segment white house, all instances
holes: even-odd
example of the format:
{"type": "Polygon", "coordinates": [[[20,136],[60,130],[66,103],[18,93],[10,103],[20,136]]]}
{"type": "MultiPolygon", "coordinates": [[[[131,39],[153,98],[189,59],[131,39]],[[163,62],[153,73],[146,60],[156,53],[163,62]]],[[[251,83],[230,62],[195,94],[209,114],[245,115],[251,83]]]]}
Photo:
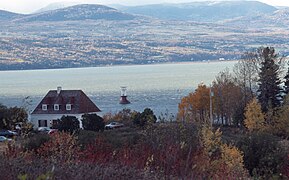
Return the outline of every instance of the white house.
{"type": "MultiPolygon", "coordinates": [[[[83,114],[100,112],[100,110],[87,96],[82,90],[64,90],[63,91],[61,87],[57,87],[57,90],[50,90],[37,106],[31,114],[30,119],[31,123],[33,124],[35,129],[42,127],[50,127],[60,119],[64,115],[74,116],[80,120],[82,116],[83,114]]],[[[81,120],[80,122],[80,127],[82,127],[81,120]]]]}

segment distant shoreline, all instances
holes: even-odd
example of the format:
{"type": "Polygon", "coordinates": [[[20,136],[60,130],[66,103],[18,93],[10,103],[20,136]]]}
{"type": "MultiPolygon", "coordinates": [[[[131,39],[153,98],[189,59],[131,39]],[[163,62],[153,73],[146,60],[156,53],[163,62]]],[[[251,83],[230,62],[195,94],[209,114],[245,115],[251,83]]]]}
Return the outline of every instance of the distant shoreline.
{"type": "Polygon", "coordinates": [[[206,60],[202,61],[180,61],[162,62],[153,63],[141,64],[118,64],[106,65],[88,66],[72,67],[68,67],[50,68],[39,68],[15,69],[0,70],[0,72],[5,72],[5,71],[9,72],[14,71],[30,71],[53,70],[70,69],[90,68],[103,67],[115,67],[120,66],[118,67],[125,66],[138,66],[155,65],[172,64],[185,64],[202,63],[213,63],[230,62],[238,62],[238,60],[206,60]]]}

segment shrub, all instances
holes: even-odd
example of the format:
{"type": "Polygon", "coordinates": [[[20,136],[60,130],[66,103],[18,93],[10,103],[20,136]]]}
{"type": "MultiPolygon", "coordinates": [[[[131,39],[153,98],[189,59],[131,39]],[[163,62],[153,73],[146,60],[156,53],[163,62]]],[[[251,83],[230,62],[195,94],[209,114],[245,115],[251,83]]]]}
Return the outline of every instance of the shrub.
{"type": "Polygon", "coordinates": [[[132,123],[132,115],[136,112],[129,109],[124,109],[120,111],[115,114],[109,113],[105,114],[103,117],[105,122],[116,121],[124,123],[126,125],[131,125],[132,123]]]}
{"type": "Polygon", "coordinates": [[[30,122],[26,122],[22,124],[21,129],[21,135],[25,137],[26,137],[33,132],[33,124],[30,122]]]}
{"type": "Polygon", "coordinates": [[[105,126],[104,119],[96,114],[84,114],[82,117],[82,122],[83,128],[84,130],[97,131],[103,131],[105,126]]]}
{"type": "Polygon", "coordinates": [[[219,128],[214,132],[211,128],[207,127],[202,127],[202,139],[201,143],[204,149],[203,150],[205,157],[207,156],[209,164],[204,168],[206,173],[210,179],[222,179],[225,175],[229,179],[239,179],[244,178],[248,176],[247,170],[244,168],[243,159],[243,154],[239,149],[234,146],[225,144],[221,140],[222,133],[219,128]]]}
{"type": "Polygon", "coordinates": [[[60,132],[52,134],[52,138],[47,142],[44,143],[41,147],[37,149],[37,152],[40,157],[45,158],[52,161],[52,162],[56,162],[69,163],[77,159],[78,157],[79,148],[77,147],[76,138],[72,135],[68,133],[63,132],[60,132]]]}
{"type": "Polygon", "coordinates": [[[79,120],[74,116],[62,116],[60,120],[59,121],[59,131],[69,132],[71,133],[79,129],[80,128],[79,124],[79,120]]]}
{"type": "Polygon", "coordinates": [[[133,124],[134,124],[138,126],[144,126],[145,123],[141,120],[141,113],[139,112],[135,112],[132,114],[132,118],[133,124]]]}
{"type": "Polygon", "coordinates": [[[142,113],[137,112],[132,115],[133,120],[134,124],[138,125],[138,126],[142,127],[148,124],[156,123],[157,118],[156,117],[154,114],[154,113],[150,108],[146,108],[142,113]]]}
{"type": "Polygon", "coordinates": [[[134,179],[143,180],[148,179],[155,180],[162,179],[158,173],[154,172],[149,172],[131,167],[124,166],[117,164],[113,163],[109,163],[104,166],[104,165],[80,162],[67,165],[68,164],[57,163],[40,159],[33,159],[33,161],[27,161],[24,159],[8,159],[4,157],[0,157],[1,158],[0,165],[0,179],[62,179],[66,180],[93,179],[134,179]]]}
{"type": "Polygon", "coordinates": [[[244,151],[244,161],[245,167],[249,170],[249,174],[261,177],[266,179],[270,178],[274,175],[278,175],[281,173],[286,157],[285,151],[284,151],[279,142],[279,138],[269,134],[263,133],[252,133],[241,139],[237,144],[240,150],[244,151]]]}
{"type": "Polygon", "coordinates": [[[24,108],[12,107],[9,108],[1,104],[0,105],[0,129],[15,129],[15,126],[19,124],[26,123],[28,118],[28,115],[24,108]]]}
{"type": "Polygon", "coordinates": [[[87,162],[91,162],[99,164],[107,163],[111,161],[113,158],[113,152],[114,150],[109,143],[106,142],[102,137],[98,136],[99,137],[95,138],[94,142],[90,143],[91,144],[86,145],[85,149],[82,151],[80,159],[83,161],[87,162]]]}
{"type": "Polygon", "coordinates": [[[78,131],[76,135],[77,135],[77,141],[78,145],[82,148],[89,144],[94,142],[98,134],[97,132],[85,130],[82,130],[78,131]]]}
{"type": "Polygon", "coordinates": [[[128,127],[124,127],[122,128],[118,128],[111,131],[104,131],[104,132],[100,134],[100,132],[98,135],[103,137],[105,140],[107,142],[115,149],[123,148],[125,146],[130,146],[130,147],[138,143],[139,143],[139,141],[142,136],[142,134],[138,128],[128,127]]]}
{"type": "Polygon", "coordinates": [[[42,146],[42,145],[50,140],[50,138],[48,134],[44,134],[38,133],[40,134],[34,134],[33,136],[26,139],[23,145],[24,149],[30,151],[32,150],[35,151],[42,146]]]}

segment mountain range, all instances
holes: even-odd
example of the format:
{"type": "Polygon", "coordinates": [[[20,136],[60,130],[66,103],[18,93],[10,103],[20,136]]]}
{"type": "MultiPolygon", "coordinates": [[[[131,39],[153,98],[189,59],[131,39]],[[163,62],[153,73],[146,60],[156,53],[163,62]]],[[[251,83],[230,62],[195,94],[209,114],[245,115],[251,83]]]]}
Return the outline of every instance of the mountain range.
{"type": "Polygon", "coordinates": [[[137,6],[133,7],[125,6],[120,7],[120,11],[121,10],[128,13],[144,15],[162,19],[171,20],[186,20],[212,22],[221,21],[226,19],[230,19],[238,17],[249,16],[254,16],[262,14],[268,14],[272,13],[278,9],[274,7],[257,1],[233,1],[213,2],[207,1],[209,2],[198,2],[179,4],[158,4],[141,6],[137,6]]]}
{"type": "Polygon", "coordinates": [[[216,2],[212,1],[207,1],[203,2],[198,2],[174,4],[159,4],[139,6],[126,6],[114,5],[117,9],[102,5],[88,4],[74,5],[78,3],[60,3],[48,5],[48,6],[41,9],[35,13],[26,15],[13,13],[6,11],[0,11],[0,20],[32,21],[57,21],[80,20],[90,19],[125,20],[129,20],[134,19],[137,15],[165,20],[180,20],[187,21],[210,22],[216,23],[245,17],[248,18],[256,17],[266,15],[272,15],[279,10],[275,7],[256,1],[220,1],[216,2]]]}
{"type": "Polygon", "coordinates": [[[13,20],[20,21],[30,22],[33,21],[69,21],[90,20],[96,20],[100,19],[107,20],[130,20],[134,19],[134,16],[126,13],[121,12],[113,8],[101,5],[96,5],[80,4],[82,5],[77,5],[59,9],[37,13],[21,17],[22,18],[16,18],[13,20]]]}
{"type": "Polygon", "coordinates": [[[55,5],[44,8],[32,14],[19,14],[6,11],[0,11],[0,70],[19,69],[61,68],[120,64],[145,64],[152,63],[230,59],[237,59],[250,49],[262,46],[274,46],[282,55],[289,56],[289,8],[280,9],[257,1],[240,1],[208,2],[201,2],[174,4],[161,4],[129,7],[116,5],[111,7],[93,4],[65,5],[55,5]]]}

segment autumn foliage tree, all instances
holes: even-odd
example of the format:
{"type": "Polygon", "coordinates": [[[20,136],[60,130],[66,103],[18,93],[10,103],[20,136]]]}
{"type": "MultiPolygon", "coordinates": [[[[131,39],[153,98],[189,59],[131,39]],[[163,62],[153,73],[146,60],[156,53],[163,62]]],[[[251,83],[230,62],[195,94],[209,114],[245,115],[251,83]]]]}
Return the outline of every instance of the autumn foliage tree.
{"type": "Polygon", "coordinates": [[[194,93],[190,93],[189,95],[182,98],[181,102],[178,107],[179,110],[178,115],[178,119],[179,121],[194,122],[202,124],[204,123],[208,123],[209,118],[210,100],[210,88],[203,84],[199,84],[197,89],[196,89],[194,93]]]}
{"type": "MultiPolygon", "coordinates": [[[[233,77],[227,69],[218,75],[213,83],[212,90],[213,94],[212,99],[213,112],[214,120],[220,124],[229,125],[233,125],[235,119],[239,119],[236,121],[242,121],[243,115],[243,110],[245,105],[243,105],[243,92],[240,86],[236,82],[233,77]]],[[[195,92],[191,93],[187,96],[183,97],[179,105],[178,120],[181,121],[187,121],[201,123],[209,123],[210,103],[210,88],[203,84],[199,84],[195,92]]]]}
{"type": "Polygon", "coordinates": [[[228,69],[225,69],[227,70],[221,72],[217,75],[215,80],[213,83],[212,90],[214,93],[214,98],[213,109],[215,118],[218,122],[218,124],[229,125],[233,125],[234,121],[234,118],[239,120],[236,121],[242,121],[242,110],[245,108],[243,107],[244,95],[242,89],[236,82],[233,76],[230,74],[228,69]],[[241,110],[241,112],[238,111],[241,110]]]}
{"type": "Polygon", "coordinates": [[[244,167],[243,159],[243,155],[241,151],[236,147],[232,145],[228,145],[222,142],[221,139],[222,132],[218,128],[215,132],[209,127],[204,126],[201,131],[201,143],[204,149],[203,150],[204,155],[208,157],[209,163],[208,167],[204,168],[208,171],[210,171],[212,179],[222,179],[225,173],[228,179],[234,179],[247,176],[247,171],[244,167]]]}
{"type": "Polygon", "coordinates": [[[132,123],[132,115],[136,112],[131,110],[132,109],[126,109],[126,108],[114,114],[112,113],[107,113],[104,115],[103,116],[104,121],[107,122],[114,121],[118,121],[126,124],[127,125],[132,123]]]}
{"type": "Polygon", "coordinates": [[[263,131],[265,128],[266,127],[265,122],[265,116],[262,111],[261,109],[261,105],[258,102],[256,98],[254,98],[247,106],[245,110],[245,124],[246,128],[250,131],[263,131]]]}

